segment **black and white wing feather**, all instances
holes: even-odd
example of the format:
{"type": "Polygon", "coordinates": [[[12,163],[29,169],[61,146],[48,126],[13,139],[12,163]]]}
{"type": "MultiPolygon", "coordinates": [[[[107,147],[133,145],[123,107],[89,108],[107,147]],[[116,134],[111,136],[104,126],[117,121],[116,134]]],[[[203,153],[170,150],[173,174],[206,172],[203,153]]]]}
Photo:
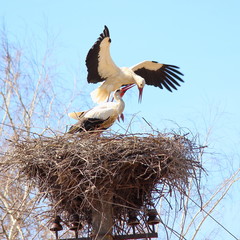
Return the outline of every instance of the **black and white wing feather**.
{"type": "Polygon", "coordinates": [[[172,93],[172,89],[177,90],[177,86],[181,86],[179,82],[184,82],[180,76],[184,76],[183,75],[180,71],[177,70],[180,68],[174,65],[163,64],[153,61],[145,61],[136,65],[131,68],[137,75],[139,75],[144,78],[147,85],[152,85],[156,87],[158,87],[162,89],[164,87],[172,93]]]}
{"type": "Polygon", "coordinates": [[[104,29],[95,43],[89,51],[86,58],[86,64],[88,72],[88,76],[87,77],[88,83],[96,83],[101,82],[105,80],[110,76],[114,76],[116,72],[119,72],[119,68],[116,66],[111,57],[110,52],[110,45],[111,41],[109,31],[107,27],[108,26],[104,26],[104,29]]]}
{"type": "Polygon", "coordinates": [[[68,132],[69,133],[71,134],[84,131],[93,131],[100,127],[104,120],[101,119],[89,118],[88,119],[82,118],[75,124],[71,126],[68,132]]]}

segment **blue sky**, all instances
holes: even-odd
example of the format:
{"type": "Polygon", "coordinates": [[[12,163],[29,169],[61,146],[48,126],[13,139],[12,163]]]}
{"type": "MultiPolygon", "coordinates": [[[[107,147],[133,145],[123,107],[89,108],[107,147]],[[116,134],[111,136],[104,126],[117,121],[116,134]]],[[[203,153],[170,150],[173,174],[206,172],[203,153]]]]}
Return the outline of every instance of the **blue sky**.
{"type": "MultiPolygon", "coordinates": [[[[180,126],[200,135],[201,140],[208,138],[209,152],[215,153],[214,157],[209,155],[205,156],[206,167],[210,165],[208,179],[209,183],[217,185],[224,178],[239,168],[240,144],[240,112],[239,108],[240,98],[239,94],[240,82],[239,72],[240,54],[240,1],[236,0],[222,1],[224,0],[182,1],[173,0],[169,1],[151,0],[145,1],[127,0],[115,1],[106,0],[96,1],[79,1],[75,0],[63,1],[50,0],[46,1],[35,0],[7,1],[1,0],[0,17],[10,35],[22,42],[29,42],[32,38],[41,43],[37,48],[40,55],[41,49],[49,41],[54,40],[54,55],[61,80],[68,89],[74,88],[74,79],[78,79],[76,89],[80,94],[69,109],[73,111],[83,110],[94,105],[91,101],[89,94],[97,85],[87,85],[86,78],[85,56],[102,31],[105,24],[109,27],[112,40],[111,49],[112,58],[118,66],[132,66],[144,60],[151,60],[180,66],[185,81],[179,89],[173,93],[148,86],[144,88],[143,103],[137,104],[137,89],[132,89],[125,97],[126,106],[125,111],[126,119],[124,124],[113,126],[117,131],[122,126],[126,128],[134,115],[131,131],[135,132],[151,130],[142,119],[143,116],[153,127],[162,131],[176,129],[180,126]]],[[[218,212],[219,221],[231,231],[239,237],[240,235],[239,224],[239,184],[237,182],[224,201],[221,206],[225,213],[218,212]]],[[[221,235],[216,239],[232,239],[220,228],[210,221],[214,229],[218,228],[221,235]]],[[[202,227],[206,233],[211,232],[208,227],[202,227]]],[[[71,121],[66,117],[66,121],[71,121]]]]}

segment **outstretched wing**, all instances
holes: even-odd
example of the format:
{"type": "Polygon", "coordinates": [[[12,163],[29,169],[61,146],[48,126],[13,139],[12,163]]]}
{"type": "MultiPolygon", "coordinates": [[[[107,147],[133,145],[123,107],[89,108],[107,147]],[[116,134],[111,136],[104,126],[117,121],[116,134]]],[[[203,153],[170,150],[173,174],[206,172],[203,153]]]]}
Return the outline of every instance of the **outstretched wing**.
{"type": "Polygon", "coordinates": [[[139,75],[145,79],[147,85],[152,85],[159,88],[163,89],[163,87],[172,92],[172,88],[173,89],[177,90],[177,86],[181,86],[179,82],[184,82],[180,76],[184,76],[183,75],[179,70],[178,72],[179,67],[175,66],[176,65],[161,64],[155,61],[145,61],[136,65],[131,68],[137,75],[139,75]]]}
{"type": "Polygon", "coordinates": [[[89,51],[86,58],[86,64],[88,72],[88,76],[87,77],[88,83],[96,83],[101,82],[105,80],[110,76],[112,76],[116,74],[119,70],[119,69],[115,64],[112,59],[110,53],[110,45],[111,41],[109,31],[106,25],[104,28],[103,32],[89,51]]]}

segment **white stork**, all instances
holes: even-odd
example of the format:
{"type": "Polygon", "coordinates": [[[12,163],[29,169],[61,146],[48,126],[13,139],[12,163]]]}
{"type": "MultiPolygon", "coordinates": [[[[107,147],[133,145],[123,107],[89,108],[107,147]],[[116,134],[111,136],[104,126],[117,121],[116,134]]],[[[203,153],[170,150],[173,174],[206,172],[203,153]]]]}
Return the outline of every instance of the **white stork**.
{"type": "Polygon", "coordinates": [[[111,126],[113,125],[113,124],[119,117],[119,115],[123,121],[124,117],[122,113],[124,109],[125,105],[124,100],[123,102],[122,98],[125,92],[133,86],[134,85],[129,85],[117,90],[116,90],[114,94],[114,98],[116,102],[106,102],[99,105],[87,111],[81,112],[77,112],[69,113],[68,116],[77,120],[79,121],[71,127],[68,132],[69,133],[73,133],[85,131],[93,131],[97,130],[101,131],[105,130],[111,126]]]}
{"type": "Polygon", "coordinates": [[[86,58],[86,64],[88,72],[88,76],[87,77],[88,83],[94,83],[103,82],[98,88],[94,90],[91,94],[93,101],[99,103],[107,100],[112,92],[124,85],[133,84],[137,84],[139,91],[139,102],[142,98],[142,92],[145,84],[154,86],[163,89],[163,86],[172,93],[172,89],[178,90],[176,86],[180,86],[179,82],[184,82],[179,75],[184,75],[176,69],[180,68],[174,65],[162,64],[155,61],[144,61],[134,66],[130,67],[120,67],[116,66],[111,57],[110,52],[110,45],[111,41],[109,31],[106,25],[103,32],[89,51],[86,58]]]}

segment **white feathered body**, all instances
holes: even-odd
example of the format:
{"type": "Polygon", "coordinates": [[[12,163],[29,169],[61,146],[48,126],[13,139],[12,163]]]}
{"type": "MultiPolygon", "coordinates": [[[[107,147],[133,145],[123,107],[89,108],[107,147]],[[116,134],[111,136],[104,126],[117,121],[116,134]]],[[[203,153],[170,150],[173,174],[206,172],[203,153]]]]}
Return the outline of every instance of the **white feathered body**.
{"type": "Polygon", "coordinates": [[[107,102],[100,104],[93,108],[87,111],[82,112],[78,112],[68,113],[69,117],[79,120],[78,123],[77,123],[70,128],[69,133],[72,133],[84,130],[88,131],[88,129],[84,129],[86,123],[89,123],[89,127],[91,124],[91,130],[99,130],[103,129],[104,130],[108,128],[113,125],[113,124],[123,112],[125,107],[125,103],[124,102],[120,96],[119,92],[115,92],[114,97],[116,101],[117,102],[107,102]],[[93,124],[98,123],[95,125],[93,124]]]}
{"type": "Polygon", "coordinates": [[[123,85],[132,84],[136,84],[139,89],[139,96],[141,96],[145,84],[150,85],[161,88],[161,89],[165,88],[169,91],[176,90],[176,86],[181,86],[177,81],[183,82],[179,75],[184,75],[178,71],[178,67],[174,65],[162,64],[155,61],[144,61],[139,63],[134,66],[129,68],[125,67],[119,68],[114,62],[111,57],[110,52],[110,46],[111,42],[109,30],[105,25],[103,32],[97,40],[89,51],[86,58],[86,65],[88,70],[88,74],[87,79],[89,83],[93,83],[104,82],[98,88],[91,93],[92,100],[98,103],[105,101],[110,97],[110,93],[118,89],[123,85]]]}
{"type": "Polygon", "coordinates": [[[91,92],[91,96],[94,102],[100,103],[106,101],[109,97],[111,93],[112,92],[124,85],[133,84],[137,82],[144,82],[144,79],[136,74],[129,68],[125,67],[121,67],[116,71],[112,71],[111,75],[110,76],[108,71],[108,76],[107,78],[98,88],[91,92]]]}

